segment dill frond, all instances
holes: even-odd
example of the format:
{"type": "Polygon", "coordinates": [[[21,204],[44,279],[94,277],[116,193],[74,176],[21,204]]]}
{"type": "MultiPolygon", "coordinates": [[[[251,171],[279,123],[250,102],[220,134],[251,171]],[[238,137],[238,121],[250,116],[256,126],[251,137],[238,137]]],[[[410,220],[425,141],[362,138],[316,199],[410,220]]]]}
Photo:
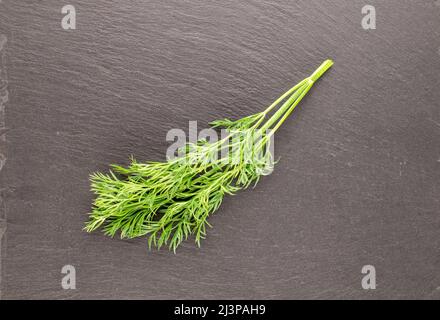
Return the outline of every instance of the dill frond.
{"type": "Polygon", "coordinates": [[[133,159],[128,167],[113,165],[108,173],[92,173],[91,178],[91,189],[96,195],[91,213],[84,229],[89,233],[101,227],[105,234],[112,237],[119,233],[121,238],[148,237],[149,248],[167,246],[175,252],[182,241],[193,235],[196,243],[200,247],[200,242],[206,235],[209,216],[219,208],[225,195],[231,195],[258,182],[261,176],[270,173],[274,165],[273,156],[268,150],[272,136],[287,118],[313,85],[334,63],[327,59],[313,74],[286,92],[264,111],[237,120],[223,119],[211,122],[211,127],[228,129],[228,137],[213,143],[202,141],[186,146],[186,156],[162,162],[139,163],[133,159]],[[229,151],[225,157],[215,158],[224,147],[229,151]],[[282,104],[269,118],[272,110],[282,104]]]}

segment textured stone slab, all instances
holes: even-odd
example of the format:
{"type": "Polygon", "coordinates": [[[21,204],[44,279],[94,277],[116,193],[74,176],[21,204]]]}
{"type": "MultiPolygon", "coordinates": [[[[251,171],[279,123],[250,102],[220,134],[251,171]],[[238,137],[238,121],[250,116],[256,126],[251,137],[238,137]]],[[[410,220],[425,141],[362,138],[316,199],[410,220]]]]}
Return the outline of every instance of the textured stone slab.
{"type": "Polygon", "coordinates": [[[361,25],[363,1],[330,0],[326,1],[127,1],[70,1],[77,9],[77,30],[62,30],[60,1],[23,1],[3,0],[0,4],[0,34],[5,36],[3,68],[7,69],[9,99],[5,105],[6,121],[1,152],[7,160],[1,172],[1,188],[5,203],[7,227],[2,243],[1,289],[3,298],[14,299],[132,298],[153,299],[178,298],[337,298],[440,298],[440,218],[439,211],[440,173],[440,54],[440,8],[435,1],[369,1],[377,10],[377,30],[364,30],[361,25]],[[284,91],[310,73],[326,58],[334,58],[335,66],[314,88],[277,135],[275,151],[281,158],[273,174],[264,178],[256,188],[226,199],[219,212],[210,218],[213,228],[199,250],[188,240],[175,255],[167,251],[147,252],[145,239],[124,241],[82,231],[92,199],[87,176],[93,171],[106,169],[109,163],[126,163],[131,153],[139,160],[163,160],[168,142],[164,139],[169,128],[187,128],[189,120],[198,120],[201,128],[215,118],[240,117],[262,109],[284,91]],[[377,274],[377,289],[369,292],[361,288],[362,266],[374,264],[377,274]],[[77,290],[61,289],[61,268],[69,263],[76,268],[77,290]]]}

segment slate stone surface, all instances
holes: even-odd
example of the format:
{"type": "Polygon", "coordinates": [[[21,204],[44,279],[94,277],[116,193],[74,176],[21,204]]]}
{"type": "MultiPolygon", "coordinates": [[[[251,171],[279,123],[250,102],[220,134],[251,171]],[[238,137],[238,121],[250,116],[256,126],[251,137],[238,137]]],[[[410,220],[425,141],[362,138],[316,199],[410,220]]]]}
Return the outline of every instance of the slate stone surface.
{"type": "Polygon", "coordinates": [[[440,80],[440,1],[413,0],[241,1],[120,0],[24,1],[4,0],[0,1],[1,183],[1,294],[4,299],[128,299],[196,298],[201,299],[303,299],[440,298],[440,80]],[[254,189],[226,199],[220,210],[209,219],[213,226],[199,250],[192,241],[185,242],[175,256],[166,250],[148,252],[145,239],[124,241],[82,231],[92,199],[87,176],[93,171],[106,169],[109,163],[126,164],[131,153],[139,160],[162,160],[169,145],[164,136],[171,128],[187,128],[189,120],[199,120],[199,129],[215,118],[243,116],[261,110],[285,90],[309,74],[326,58],[334,59],[335,65],[314,88],[276,136],[275,154],[281,158],[275,170],[254,189]],[[77,30],[61,29],[61,6],[72,3],[77,9],[77,30]],[[374,5],[377,12],[377,30],[364,30],[361,25],[363,5],[374,5]],[[63,290],[61,268],[69,263],[76,268],[77,290],[63,290]],[[377,273],[377,290],[362,290],[362,266],[373,265],[377,273]]]}

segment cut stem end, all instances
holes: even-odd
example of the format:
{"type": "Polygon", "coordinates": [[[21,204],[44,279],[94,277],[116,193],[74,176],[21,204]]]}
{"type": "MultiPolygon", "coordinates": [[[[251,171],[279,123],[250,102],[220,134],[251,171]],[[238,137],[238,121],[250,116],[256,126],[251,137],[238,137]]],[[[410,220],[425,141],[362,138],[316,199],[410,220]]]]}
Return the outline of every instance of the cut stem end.
{"type": "Polygon", "coordinates": [[[314,82],[316,82],[333,64],[333,61],[329,59],[328,59],[321,64],[310,77],[310,79],[314,82]]]}

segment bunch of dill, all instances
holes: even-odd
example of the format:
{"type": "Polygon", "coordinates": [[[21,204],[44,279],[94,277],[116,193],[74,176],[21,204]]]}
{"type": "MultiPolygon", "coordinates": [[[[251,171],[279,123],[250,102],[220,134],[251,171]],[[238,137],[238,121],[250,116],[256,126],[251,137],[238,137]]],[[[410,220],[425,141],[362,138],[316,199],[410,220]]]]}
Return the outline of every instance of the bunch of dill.
{"type": "Polygon", "coordinates": [[[139,163],[133,159],[128,167],[113,165],[109,173],[95,173],[91,175],[91,187],[96,196],[85,230],[91,232],[102,226],[106,235],[113,236],[119,231],[121,238],[132,238],[147,235],[149,247],[155,246],[159,248],[166,244],[174,252],[183,240],[193,235],[198,246],[205,235],[209,216],[219,208],[225,195],[234,193],[258,182],[260,177],[271,172],[274,162],[270,147],[271,138],[314,84],[334,63],[327,59],[311,76],[303,80],[281,96],[264,111],[234,121],[227,119],[217,120],[210,123],[213,127],[226,129],[229,135],[213,143],[202,140],[185,146],[184,156],[161,162],[139,163]],[[280,105],[277,111],[271,112],[280,105]]]}

